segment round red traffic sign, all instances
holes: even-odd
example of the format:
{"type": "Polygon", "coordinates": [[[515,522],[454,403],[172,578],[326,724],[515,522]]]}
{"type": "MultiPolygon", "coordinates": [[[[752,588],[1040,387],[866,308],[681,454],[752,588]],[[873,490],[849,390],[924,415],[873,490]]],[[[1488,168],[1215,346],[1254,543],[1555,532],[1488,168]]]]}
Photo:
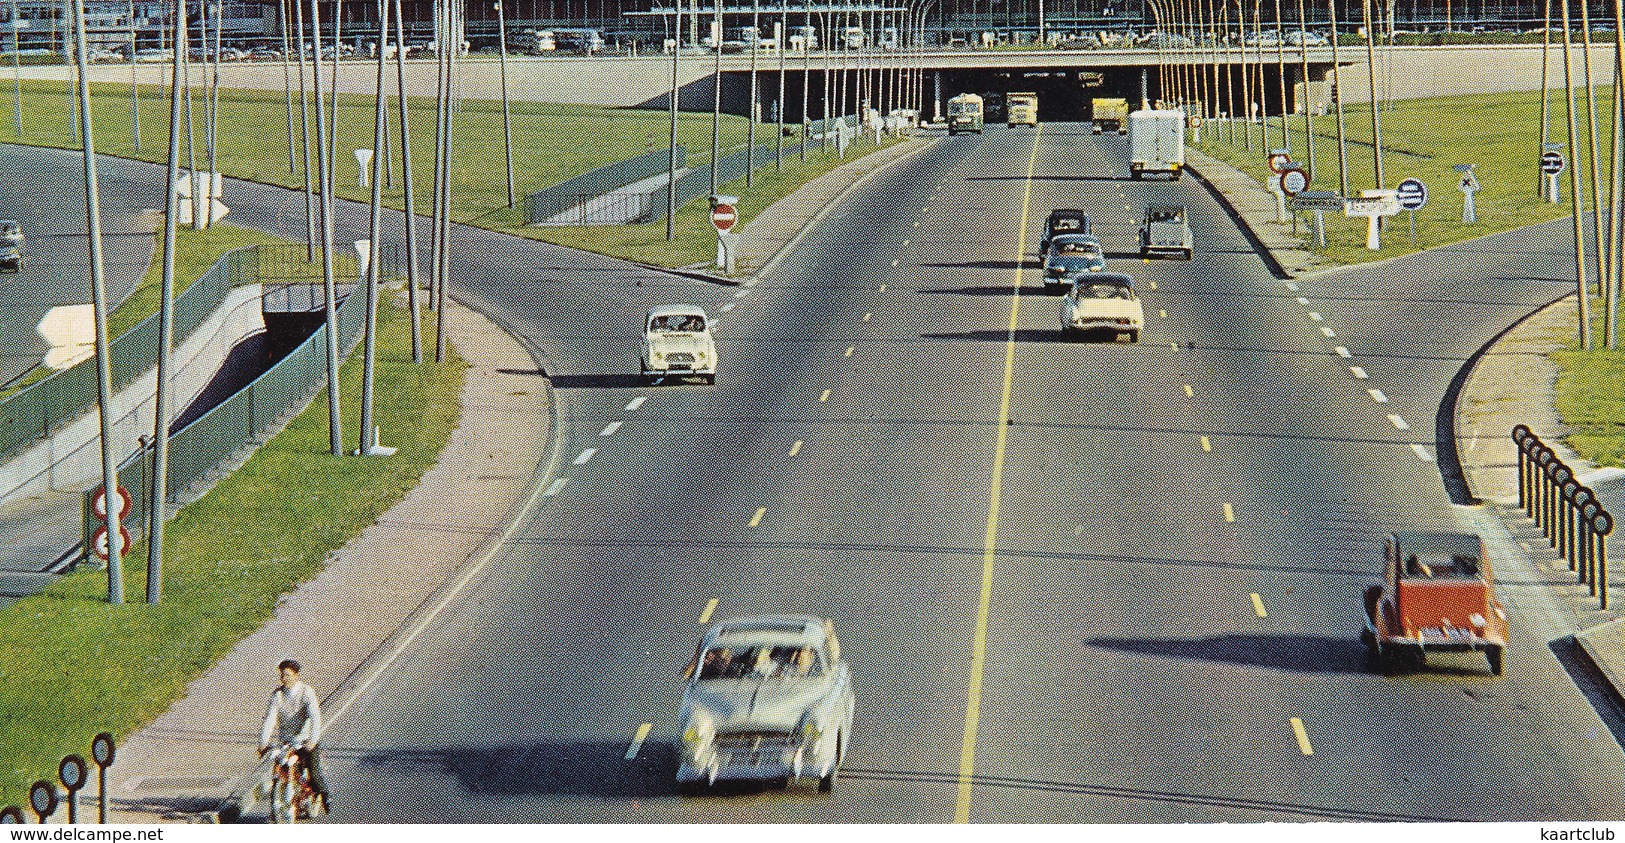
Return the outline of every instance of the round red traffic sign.
{"type": "Polygon", "coordinates": [[[1279,184],[1282,192],[1289,196],[1294,196],[1306,189],[1309,183],[1309,177],[1306,170],[1298,166],[1290,166],[1279,172],[1279,184]]]}
{"type": "Polygon", "coordinates": [[[715,206],[712,210],[711,218],[715,227],[720,231],[725,232],[732,228],[737,220],[737,212],[734,206],[724,203],[715,206]]]}
{"type": "Polygon", "coordinates": [[[1287,168],[1290,164],[1290,156],[1285,153],[1274,153],[1268,156],[1268,165],[1271,171],[1278,174],[1287,168]]]}
{"type": "MultiPolygon", "coordinates": [[[[103,525],[97,529],[92,538],[92,549],[97,558],[106,561],[109,557],[109,544],[107,538],[107,527],[103,525]]],[[[120,529],[120,555],[122,556],[128,553],[132,542],[129,532],[121,524],[120,529]]]]}
{"type": "MultiPolygon", "coordinates": [[[[132,507],[132,496],[123,486],[117,486],[116,491],[120,501],[118,517],[121,520],[127,517],[132,507]]],[[[98,487],[94,496],[92,505],[95,516],[102,519],[107,518],[106,497],[102,488],[98,487]]]]}

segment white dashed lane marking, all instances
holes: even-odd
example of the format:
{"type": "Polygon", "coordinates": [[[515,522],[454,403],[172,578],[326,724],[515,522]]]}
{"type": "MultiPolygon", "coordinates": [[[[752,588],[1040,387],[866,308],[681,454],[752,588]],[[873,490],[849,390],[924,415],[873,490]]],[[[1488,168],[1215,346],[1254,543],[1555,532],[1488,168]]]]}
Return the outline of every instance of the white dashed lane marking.
{"type": "Polygon", "coordinates": [[[1388,403],[1388,399],[1382,391],[1377,389],[1369,389],[1368,392],[1374,401],[1378,403],[1388,403]]]}
{"type": "Polygon", "coordinates": [[[622,422],[616,421],[608,424],[600,433],[600,437],[608,437],[614,435],[617,430],[622,426],[622,422]]]}
{"type": "Polygon", "coordinates": [[[625,754],[624,759],[630,761],[635,759],[652,728],[652,724],[648,723],[643,723],[637,730],[634,738],[625,754]]]}
{"type": "Polygon", "coordinates": [[[569,477],[560,477],[552,482],[543,493],[544,496],[556,496],[568,481],[569,477]]]}
{"type": "Polygon", "coordinates": [[[1328,327],[1322,326],[1319,330],[1328,338],[1336,336],[1333,330],[1328,327]]]}
{"type": "Polygon", "coordinates": [[[1430,462],[1434,461],[1434,457],[1430,454],[1424,446],[1420,444],[1412,444],[1410,447],[1417,455],[1419,459],[1430,462]]]}
{"type": "Polygon", "coordinates": [[[1347,358],[1352,358],[1351,352],[1345,347],[1341,346],[1337,346],[1334,350],[1340,357],[1347,358]]]}
{"type": "Polygon", "coordinates": [[[1350,370],[1354,377],[1358,379],[1367,379],[1368,375],[1362,367],[1356,366],[1351,366],[1350,370]]]}
{"type": "Polygon", "coordinates": [[[1402,430],[1406,430],[1410,428],[1410,425],[1400,416],[1396,414],[1391,414],[1387,417],[1393,425],[1398,429],[1402,430]]]}
{"type": "Polygon", "coordinates": [[[598,448],[589,448],[584,450],[577,456],[573,462],[574,465],[583,465],[589,461],[597,452],[598,448]]]}
{"type": "Polygon", "coordinates": [[[647,396],[640,396],[633,399],[626,405],[625,410],[637,410],[647,400],[647,396]]]}

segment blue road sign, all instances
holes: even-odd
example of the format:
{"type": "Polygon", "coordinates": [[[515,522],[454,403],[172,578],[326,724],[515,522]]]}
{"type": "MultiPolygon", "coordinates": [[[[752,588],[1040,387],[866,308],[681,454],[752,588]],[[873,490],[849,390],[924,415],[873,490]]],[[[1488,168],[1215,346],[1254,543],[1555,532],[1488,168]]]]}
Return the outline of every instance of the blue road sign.
{"type": "Polygon", "coordinates": [[[1423,182],[1415,178],[1406,178],[1397,185],[1395,192],[1402,209],[1409,211],[1420,210],[1427,202],[1427,189],[1423,182]]]}

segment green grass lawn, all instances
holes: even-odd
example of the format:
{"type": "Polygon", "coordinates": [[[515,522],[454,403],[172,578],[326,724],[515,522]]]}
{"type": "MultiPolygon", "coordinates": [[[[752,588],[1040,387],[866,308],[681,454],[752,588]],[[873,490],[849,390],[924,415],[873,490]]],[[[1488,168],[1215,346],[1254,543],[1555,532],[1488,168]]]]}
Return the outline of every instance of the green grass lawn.
{"type": "MultiPolygon", "coordinates": [[[[401,498],[436,459],[457,422],[465,364],[454,356],[444,365],[411,365],[409,320],[387,295],[382,306],[375,387],[377,423],[388,429],[399,452],[389,459],[329,456],[325,390],[281,432],[199,500],[183,508],[166,530],[164,600],[157,606],[144,605],[146,547],[139,543],[125,558],[125,606],[108,605],[106,571],[79,571],[63,578],[0,613],[0,804],[25,804],[27,785],[40,778],[54,779],[58,760],[69,752],[87,753],[91,736],[106,729],[121,739],[166,709],[188,685],[241,638],[268,620],[280,595],[320,571],[328,552],[340,547],[401,498]]],[[[189,237],[186,277],[196,278],[218,254],[247,242],[268,242],[271,238],[220,225],[189,237]]],[[[361,355],[353,355],[340,370],[346,429],[358,427],[361,355]]],[[[131,320],[157,304],[131,298],[131,320]]]]}

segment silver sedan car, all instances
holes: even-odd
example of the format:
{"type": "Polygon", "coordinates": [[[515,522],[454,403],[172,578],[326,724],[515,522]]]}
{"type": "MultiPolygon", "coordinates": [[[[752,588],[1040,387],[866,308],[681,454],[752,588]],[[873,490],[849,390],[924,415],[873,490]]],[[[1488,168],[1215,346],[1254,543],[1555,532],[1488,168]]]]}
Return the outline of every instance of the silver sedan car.
{"type": "Polygon", "coordinates": [[[684,789],[704,788],[724,779],[778,782],[817,778],[819,791],[832,791],[850,736],[855,705],[851,678],[830,621],[803,615],[774,615],[737,618],[716,624],[707,631],[686,674],[687,684],[680,713],[683,758],[676,779],[684,789]]]}

